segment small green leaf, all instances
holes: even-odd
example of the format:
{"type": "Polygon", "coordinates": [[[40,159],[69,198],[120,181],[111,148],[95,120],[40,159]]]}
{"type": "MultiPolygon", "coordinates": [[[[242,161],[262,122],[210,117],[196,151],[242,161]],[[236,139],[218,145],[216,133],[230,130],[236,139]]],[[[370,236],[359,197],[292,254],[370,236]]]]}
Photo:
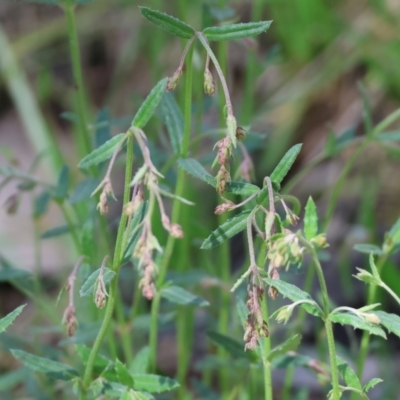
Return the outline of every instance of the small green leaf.
{"type": "Polygon", "coordinates": [[[251,352],[244,352],[244,344],[232,338],[214,331],[207,331],[207,335],[216,345],[221,347],[227,351],[232,357],[237,358],[244,358],[250,360],[255,360],[255,354],[251,352]]]}
{"type": "MultiPolygon", "coordinates": [[[[75,346],[76,350],[77,353],[82,362],[82,363],[86,364],[90,355],[91,351],[92,350],[88,347],[84,345],[80,344],[76,344],[75,346]]],[[[101,371],[107,368],[112,362],[105,357],[100,354],[97,354],[95,359],[94,362],[94,366],[95,368],[100,370],[101,371]]]]}
{"type": "MultiPolygon", "coordinates": [[[[182,158],[177,161],[180,168],[184,169],[188,174],[209,184],[215,188],[216,186],[216,181],[214,177],[207,172],[204,168],[197,160],[189,158],[182,158]]],[[[260,191],[260,189],[258,186],[244,182],[231,181],[227,184],[227,188],[226,192],[239,195],[246,197],[250,196],[260,191]]]]}
{"type": "Polygon", "coordinates": [[[376,136],[375,139],[381,142],[388,142],[399,141],[400,139],[400,131],[397,131],[393,132],[388,132],[382,133],[376,136]]]}
{"type": "Polygon", "coordinates": [[[57,201],[60,202],[64,200],[67,196],[69,181],[69,169],[67,165],[64,165],[61,170],[58,178],[58,182],[53,194],[53,198],[57,201]]]}
{"type": "Polygon", "coordinates": [[[372,274],[375,279],[380,280],[381,280],[380,277],[379,273],[374,261],[374,257],[372,253],[371,253],[369,257],[369,262],[372,274]]]}
{"type": "Polygon", "coordinates": [[[162,376],[150,374],[133,374],[134,384],[134,390],[142,390],[151,393],[160,393],[166,391],[172,390],[180,386],[178,382],[170,378],[162,376]]]}
{"type": "Polygon", "coordinates": [[[149,362],[150,350],[149,346],[145,346],[136,354],[134,359],[129,367],[129,372],[132,374],[146,374],[148,368],[149,362]]]}
{"type": "Polygon", "coordinates": [[[215,186],[215,178],[211,176],[197,160],[189,158],[181,158],[177,160],[179,167],[185,170],[186,172],[194,177],[214,186],[215,186]]]}
{"type": "Polygon", "coordinates": [[[311,196],[310,196],[307,202],[305,209],[304,225],[304,229],[305,235],[308,240],[310,240],[316,237],[318,232],[318,220],[316,208],[315,204],[311,196]]]}
{"type": "Polygon", "coordinates": [[[163,97],[161,103],[162,108],[163,116],[167,129],[169,136],[175,155],[179,155],[181,150],[181,144],[183,136],[184,123],[182,114],[173,94],[166,92],[163,97]]]}
{"type": "Polygon", "coordinates": [[[196,296],[182,288],[178,286],[169,286],[163,289],[162,289],[160,293],[162,297],[174,303],[184,305],[193,305],[203,307],[209,305],[209,302],[201,298],[196,296]]]}
{"type": "Polygon", "coordinates": [[[170,33],[176,36],[186,39],[190,39],[195,33],[194,29],[190,26],[184,22],[174,17],[168,15],[164,13],[159,12],[146,7],[139,7],[142,14],[147,20],[156,25],[164,29],[170,33]]]}
{"type": "Polygon", "coordinates": [[[250,271],[252,270],[248,269],[240,276],[231,289],[230,292],[234,292],[242,283],[249,275],[252,272],[250,271]]]}
{"type": "Polygon", "coordinates": [[[130,388],[134,387],[134,381],[131,375],[124,364],[116,358],[115,365],[115,369],[117,373],[118,379],[120,383],[130,388]]]}
{"type": "Polygon", "coordinates": [[[298,305],[302,307],[308,312],[313,315],[323,318],[323,313],[321,309],[317,303],[313,300],[309,294],[303,291],[296,286],[288,283],[284,281],[268,278],[263,278],[264,281],[269,285],[276,288],[283,296],[288,298],[294,302],[303,300],[312,301],[313,304],[309,303],[302,303],[298,305]]]}
{"type": "Polygon", "coordinates": [[[34,218],[37,218],[41,216],[46,213],[48,208],[49,202],[51,198],[50,194],[48,191],[44,191],[35,198],[34,205],[34,209],[33,214],[34,218]]]}
{"type": "Polygon", "coordinates": [[[126,138],[126,134],[120,133],[112,138],[83,158],[77,166],[82,169],[87,169],[91,167],[99,164],[104,161],[105,161],[111,157],[118,146],[120,146],[121,141],[122,141],[126,138]]]}
{"type": "Polygon", "coordinates": [[[352,248],[355,250],[362,253],[369,254],[380,255],[384,254],[382,250],[382,249],[375,245],[371,244],[357,244],[352,248]]]}
{"type": "Polygon", "coordinates": [[[367,392],[378,384],[382,382],[383,382],[383,380],[379,378],[372,378],[363,388],[363,392],[367,393],[367,392]]]}
{"type": "Polygon", "coordinates": [[[140,107],[132,121],[131,125],[138,128],[143,129],[155,111],[165,92],[168,78],[164,78],[157,83],[153,88],[140,107]]]}
{"type": "Polygon", "coordinates": [[[246,210],[235,216],[229,219],[215,230],[210,235],[202,244],[201,249],[210,249],[219,245],[230,238],[234,236],[246,228],[248,218],[251,212],[250,210],[246,210]]]}
{"type": "Polygon", "coordinates": [[[44,373],[49,376],[54,378],[68,381],[74,378],[79,375],[77,371],[69,366],[52,360],[36,356],[25,352],[21,350],[11,349],[11,352],[15,358],[22,362],[25,366],[34,371],[44,373]]]}
{"type": "Polygon", "coordinates": [[[275,182],[280,184],[292,166],[296,159],[302,147],[302,144],[297,144],[287,151],[270,176],[271,181],[275,182]]]}
{"type": "Polygon", "coordinates": [[[206,28],[203,32],[207,39],[211,41],[218,41],[239,39],[257,36],[268,29],[273,21],[262,21],[258,22],[243,23],[214,27],[210,27],[206,28]]]}
{"type": "MultiPolygon", "coordinates": [[[[91,296],[93,293],[95,289],[95,285],[101,270],[101,268],[99,268],[91,274],[83,284],[80,290],[80,296],[84,297],[85,296],[91,296]]],[[[103,270],[103,280],[105,285],[112,281],[112,280],[116,274],[116,273],[108,268],[104,267],[103,270]]]]}
{"type": "Polygon", "coordinates": [[[4,331],[13,323],[16,318],[16,317],[20,315],[23,309],[26,305],[26,304],[20,306],[4,317],[0,319],[0,334],[4,331]]]}
{"type": "Polygon", "coordinates": [[[400,337],[400,316],[391,313],[387,313],[383,311],[374,311],[374,314],[376,314],[380,320],[381,325],[385,327],[389,333],[392,333],[399,337],[400,337]]]}
{"type": "Polygon", "coordinates": [[[392,227],[385,237],[385,244],[390,250],[395,246],[399,244],[400,244],[400,217],[392,227]]]}
{"type": "MultiPolygon", "coordinates": [[[[356,315],[351,313],[335,313],[330,315],[331,322],[338,323],[342,325],[350,325],[358,329],[365,330],[372,334],[382,337],[386,339],[386,335],[384,331],[378,326],[367,322],[356,315]]],[[[374,314],[378,315],[378,312],[374,312],[374,314]]]]}
{"type": "Polygon", "coordinates": [[[87,178],[77,184],[69,198],[68,201],[71,204],[75,204],[80,202],[89,198],[93,192],[98,186],[100,184],[100,180],[96,178],[87,178]]]}
{"type": "Polygon", "coordinates": [[[57,227],[56,227],[46,231],[41,235],[41,239],[47,239],[57,237],[69,232],[70,229],[69,226],[65,225],[57,227]]]}
{"type": "Polygon", "coordinates": [[[362,386],[356,374],[353,370],[348,364],[345,360],[338,356],[336,356],[337,363],[337,367],[346,385],[352,388],[362,391],[362,386]]]}
{"type": "Polygon", "coordinates": [[[249,312],[249,311],[244,301],[239,297],[237,297],[236,302],[236,309],[242,326],[245,327],[245,326],[249,312]]]}
{"type": "Polygon", "coordinates": [[[298,347],[301,341],[302,337],[300,334],[296,334],[288,339],[283,343],[277,346],[270,351],[267,356],[268,361],[271,361],[276,357],[280,355],[285,354],[290,351],[295,351],[298,347]]]}

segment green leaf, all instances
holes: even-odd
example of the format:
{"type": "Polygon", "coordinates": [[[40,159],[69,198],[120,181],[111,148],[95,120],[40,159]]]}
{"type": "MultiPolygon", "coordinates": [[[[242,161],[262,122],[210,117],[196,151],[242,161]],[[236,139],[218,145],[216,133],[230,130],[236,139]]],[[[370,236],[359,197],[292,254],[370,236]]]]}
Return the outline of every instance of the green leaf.
{"type": "Polygon", "coordinates": [[[385,238],[385,244],[391,249],[400,243],[400,218],[399,218],[387,234],[385,238]]]}
{"type": "Polygon", "coordinates": [[[305,209],[304,225],[304,229],[305,235],[308,240],[310,240],[317,236],[318,230],[318,220],[316,208],[315,204],[311,196],[310,196],[307,202],[305,209]]]}
{"type": "MultiPolygon", "coordinates": [[[[386,335],[384,331],[378,326],[367,322],[356,315],[351,313],[335,313],[330,315],[331,322],[338,323],[342,325],[350,325],[358,329],[365,330],[372,334],[382,337],[386,339],[386,335]]],[[[378,312],[374,312],[374,314],[378,314],[378,312]]]]}
{"type": "Polygon", "coordinates": [[[48,208],[49,202],[51,198],[50,194],[48,191],[44,191],[35,198],[34,205],[34,209],[33,214],[34,218],[37,218],[41,216],[46,213],[48,208]]]}
{"type": "Polygon", "coordinates": [[[14,349],[10,349],[11,352],[15,358],[22,362],[25,366],[34,371],[44,373],[47,375],[56,379],[65,380],[67,381],[72,379],[79,375],[77,371],[69,366],[58,362],[33,355],[20,350],[14,349]]]}
{"type": "Polygon", "coordinates": [[[159,393],[171,390],[176,388],[180,386],[178,382],[170,378],[157,375],[149,374],[133,374],[134,384],[134,390],[142,390],[151,393],[159,393]]]}
{"type": "Polygon", "coordinates": [[[385,327],[388,331],[390,333],[392,333],[399,337],[400,337],[400,316],[391,313],[387,313],[383,311],[374,311],[374,314],[376,314],[380,320],[381,325],[385,327]]]}
{"type": "Polygon", "coordinates": [[[122,362],[117,359],[116,358],[115,365],[115,369],[117,373],[118,379],[120,383],[130,388],[134,387],[134,380],[126,367],[122,362]]]}
{"type": "MultiPolygon", "coordinates": [[[[227,183],[227,187],[226,192],[247,197],[252,195],[260,191],[260,187],[249,183],[232,181],[227,183]]],[[[215,184],[212,185],[215,186],[215,184]]]]}
{"type": "Polygon", "coordinates": [[[0,334],[4,331],[13,323],[16,318],[16,317],[20,315],[23,309],[26,305],[26,304],[20,306],[4,317],[0,319],[0,334]]]}
{"type": "Polygon", "coordinates": [[[202,244],[201,249],[210,249],[215,247],[219,245],[228,239],[234,236],[246,228],[248,218],[251,212],[249,209],[240,213],[229,219],[215,230],[210,235],[202,244]]]}
{"type": "MultiPolygon", "coordinates": [[[[77,344],[75,345],[76,351],[83,364],[86,364],[90,355],[91,351],[92,350],[88,347],[82,344],[77,344]]],[[[97,354],[95,359],[94,362],[94,368],[100,370],[100,372],[107,368],[112,362],[105,357],[100,354],[97,354]]]]}
{"type": "Polygon", "coordinates": [[[244,352],[244,344],[232,338],[214,331],[208,331],[207,334],[211,341],[215,343],[216,345],[221,347],[227,351],[232,357],[237,358],[244,358],[250,360],[255,360],[255,354],[251,352],[244,352]]]}
{"type": "Polygon", "coordinates": [[[41,235],[41,239],[47,239],[60,236],[64,234],[69,232],[70,229],[69,226],[65,225],[57,227],[56,227],[46,231],[41,235]]]}
{"type": "MultiPolygon", "coordinates": [[[[207,172],[204,168],[198,161],[194,159],[188,158],[182,159],[182,158],[177,161],[180,168],[184,169],[188,174],[209,184],[215,188],[216,186],[216,181],[214,177],[207,172]]],[[[244,182],[231,181],[227,184],[227,188],[226,192],[243,196],[247,197],[251,195],[260,191],[260,189],[258,186],[244,182]]]]}
{"type": "Polygon", "coordinates": [[[122,258],[121,264],[124,264],[128,262],[132,256],[132,254],[140,237],[142,230],[139,225],[144,219],[147,213],[148,209],[148,200],[147,202],[142,203],[133,216],[129,226],[129,232],[126,231],[125,233],[128,237],[126,241],[127,244],[122,258]]]}
{"type": "Polygon", "coordinates": [[[307,312],[313,315],[323,318],[323,313],[321,309],[317,303],[313,300],[309,294],[301,290],[296,286],[288,283],[284,281],[268,278],[262,278],[266,283],[276,288],[283,296],[288,298],[294,302],[303,300],[312,301],[313,304],[307,303],[302,303],[298,305],[303,307],[307,312]]]}
{"type": "Polygon", "coordinates": [[[126,134],[120,133],[112,138],[83,158],[77,166],[82,169],[87,169],[109,159],[113,154],[122,141],[126,138],[126,134]]]}
{"type": "Polygon", "coordinates": [[[182,114],[178,105],[172,93],[165,92],[161,102],[163,116],[175,155],[179,155],[181,150],[181,144],[183,136],[184,122],[182,114]]]}
{"type": "Polygon", "coordinates": [[[21,279],[26,280],[30,278],[31,277],[31,273],[25,270],[14,268],[3,268],[5,269],[0,269],[0,282],[10,282],[15,279],[21,279]]]}
{"type": "Polygon", "coordinates": [[[75,204],[80,202],[89,198],[93,192],[98,186],[100,184],[100,180],[96,178],[87,178],[77,184],[69,198],[68,201],[71,204],[75,204]]]}
{"type": "Polygon", "coordinates": [[[61,170],[58,178],[58,182],[53,194],[53,198],[57,201],[60,202],[64,200],[67,196],[69,181],[69,169],[67,165],[64,165],[61,170]]]}
{"type": "Polygon", "coordinates": [[[201,180],[215,187],[215,178],[208,173],[204,168],[197,160],[189,158],[181,158],[177,160],[179,167],[183,169],[189,174],[196,178],[201,180]]]}
{"type": "Polygon", "coordinates": [[[129,372],[132,374],[146,374],[148,368],[149,362],[150,350],[149,346],[145,346],[136,354],[134,359],[129,367],[129,372]]]}
{"type": "Polygon", "coordinates": [[[382,382],[383,382],[383,380],[379,378],[372,378],[363,388],[363,392],[367,392],[378,384],[382,382]]]}
{"type": "Polygon", "coordinates": [[[362,386],[356,374],[353,370],[348,364],[345,360],[338,356],[336,356],[337,363],[337,367],[346,385],[352,388],[362,391],[362,386]]]}
{"type": "Polygon", "coordinates": [[[369,254],[381,255],[384,254],[382,250],[382,249],[375,245],[371,244],[357,244],[352,248],[355,250],[362,253],[369,254]]]}
{"type": "Polygon", "coordinates": [[[381,133],[374,138],[381,142],[388,142],[399,141],[400,139],[400,131],[396,131],[394,132],[389,132],[381,133]]]}
{"type": "Polygon", "coordinates": [[[277,346],[271,350],[267,356],[268,361],[271,361],[276,357],[280,355],[285,354],[290,351],[295,351],[298,347],[301,341],[302,337],[300,334],[296,334],[288,339],[283,343],[277,346]]]}
{"type": "Polygon", "coordinates": [[[210,27],[206,28],[203,32],[207,39],[211,41],[218,41],[239,39],[257,36],[268,29],[273,21],[262,21],[258,22],[243,23],[214,27],[210,27]]]}
{"type": "Polygon", "coordinates": [[[196,296],[182,288],[178,286],[169,286],[163,289],[162,289],[160,293],[162,297],[174,303],[182,305],[193,305],[203,307],[209,305],[209,302],[201,298],[196,296]]]}
{"type": "MultiPolygon", "coordinates": [[[[85,296],[91,296],[93,293],[95,289],[95,285],[100,273],[101,269],[102,268],[99,268],[91,274],[83,284],[80,290],[80,296],[84,297],[85,296]]],[[[106,285],[115,277],[116,273],[108,268],[104,267],[103,270],[103,280],[105,285],[106,285]]]]}
{"type": "Polygon", "coordinates": [[[153,88],[140,107],[132,121],[131,125],[138,128],[143,129],[153,114],[162,98],[165,92],[168,78],[164,78],[157,83],[153,88]]]}
{"type": "Polygon", "coordinates": [[[297,144],[287,151],[270,176],[271,181],[275,182],[280,184],[292,166],[296,159],[302,147],[302,144],[297,144]]]}
{"type": "Polygon", "coordinates": [[[186,39],[190,39],[195,33],[194,29],[190,26],[184,22],[174,17],[168,15],[164,13],[159,12],[146,7],[139,7],[142,14],[147,20],[156,25],[164,29],[170,33],[176,36],[186,39]]]}

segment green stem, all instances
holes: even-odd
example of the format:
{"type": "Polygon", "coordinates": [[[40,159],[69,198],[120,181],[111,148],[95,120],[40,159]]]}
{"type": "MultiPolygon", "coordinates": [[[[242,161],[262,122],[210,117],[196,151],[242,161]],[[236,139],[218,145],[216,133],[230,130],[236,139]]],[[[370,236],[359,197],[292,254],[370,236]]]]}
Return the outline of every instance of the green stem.
{"type": "Polygon", "coordinates": [[[80,155],[83,156],[91,152],[91,142],[87,124],[86,111],[87,111],[85,99],[81,63],[78,38],[77,34],[74,11],[75,9],[75,2],[71,0],[66,0],[64,6],[65,12],[67,20],[68,32],[70,47],[70,53],[74,80],[76,88],[76,102],[79,119],[80,132],[79,141],[81,141],[80,155]]]}
{"type": "MultiPolygon", "coordinates": [[[[362,336],[359,354],[357,362],[357,375],[362,379],[364,369],[365,361],[367,356],[369,344],[370,336],[368,332],[364,331],[362,336]]],[[[376,299],[377,286],[370,284],[369,286],[367,300],[367,305],[375,303],[376,299]]],[[[388,256],[385,254],[379,258],[377,265],[377,269],[379,274],[380,274],[386,262],[388,256]]],[[[352,398],[356,398],[355,395],[352,395],[352,398]]]]}
{"type": "MultiPolygon", "coordinates": [[[[189,148],[191,125],[192,93],[193,63],[192,65],[193,55],[193,45],[189,50],[187,55],[186,62],[184,89],[184,131],[180,156],[183,158],[187,157],[189,148]]],[[[157,293],[152,301],[151,312],[150,339],[150,353],[149,372],[155,371],[157,350],[158,326],[158,316],[161,299],[158,291],[157,293]]],[[[176,239],[169,234],[160,265],[160,270],[156,285],[159,292],[163,284],[174,248],[176,239]]],[[[185,179],[185,174],[183,170],[179,168],[175,191],[175,195],[182,197],[184,191],[185,179]]],[[[175,201],[173,204],[171,220],[174,223],[180,220],[181,202],[175,201]]],[[[178,340],[178,358],[182,351],[186,351],[186,349],[182,349],[182,341],[178,340]]]]}
{"type": "MultiPolygon", "coordinates": [[[[270,353],[271,347],[271,342],[269,337],[263,339],[263,346],[264,344],[262,360],[264,372],[263,376],[264,380],[264,390],[265,400],[273,400],[272,376],[271,362],[267,359],[267,355],[270,353]]],[[[267,301],[263,301],[262,304],[263,317],[265,321],[268,321],[269,316],[268,309],[267,301]]]]}
{"type": "Polygon", "coordinates": [[[324,320],[329,352],[331,369],[332,385],[332,400],[340,400],[339,380],[338,375],[336,356],[335,345],[332,324],[330,318],[330,310],[328,293],[326,284],[322,268],[317,255],[314,248],[303,238],[303,243],[305,244],[309,251],[311,255],[316,271],[319,280],[323,302],[324,320]]]}
{"type": "MultiPolygon", "coordinates": [[[[122,212],[115,247],[112,268],[116,273],[116,275],[112,281],[110,287],[110,291],[108,301],[106,307],[103,321],[88,358],[83,378],[83,386],[86,390],[91,382],[94,363],[104,337],[106,334],[112,319],[113,312],[118,289],[118,278],[120,269],[121,255],[123,250],[122,246],[125,227],[127,219],[126,214],[122,212]]],[[[123,203],[122,210],[129,201],[130,193],[130,183],[132,179],[133,155],[133,135],[129,131],[127,143],[127,151],[123,203]]]]}

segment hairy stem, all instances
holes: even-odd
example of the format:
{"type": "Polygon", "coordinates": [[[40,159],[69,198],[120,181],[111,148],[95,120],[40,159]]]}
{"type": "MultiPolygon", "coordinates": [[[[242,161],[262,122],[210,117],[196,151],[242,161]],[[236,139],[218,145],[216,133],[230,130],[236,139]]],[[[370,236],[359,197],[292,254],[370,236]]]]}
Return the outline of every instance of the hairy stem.
{"type": "MultiPolygon", "coordinates": [[[[88,358],[83,378],[83,385],[85,391],[91,382],[94,363],[104,337],[106,334],[112,319],[118,288],[118,279],[120,267],[121,257],[123,250],[122,246],[124,233],[127,217],[125,213],[122,213],[118,230],[114,253],[112,268],[116,273],[116,275],[112,281],[111,284],[109,296],[104,315],[103,321],[88,358]]],[[[125,175],[124,192],[122,210],[129,201],[130,195],[130,183],[132,179],[133,153],[133,140],[132,133],[129,133],[127,144],[126,166],[125,175]]]]}
{"type": "MultiPolygon", "coordinates": [[[[159,275],[157,279],[157,292],[152,302],[151,311],[150,342],[150,360],[149,371],[154,372],[156,364],[158,329],[158,315],[161,297],[159,291],[163,284],[174,248],[176,239],[169,234],[161,262],[159,275]]],[[[184,132],[180,156],[183,158],[187,157],[189,148],[191,125],[192,93],[192,84],[193,70],[192,66],[193,52],[192,45],[188,51],[186,65],[184,88],[184,132]]],[[[175,195],[182,197],[184,191],[185,179],[185,174],[183,170],[179,168],[175,191],[175,195]]],[[[174,201],[171,216],[171,222],[175,223],[180,220],[181,206],[181,201],[174,201]]],[[[178,360],[180,354],[187,349],[182,349],[182,345],[185,342],[178,337],[178,360]]],[[[186,374],[186,370],[177,373],[182,376],[186,374]]]]}
{"type": "Polygon", "coordinates": [[[329,316],[330,312],[329,300],[327,288],[322,268],[317,255],[314,248],[304,239],[302,239],[303,243],[305,244],[309,251],[311,255],[316,271],[319,280],[323,302],[324,320],[329,352],[330,360],[331,371],[332,387],[332,400],[340,400],[339,380],[337,366],[335,346],[332,323],[329,316]]]}

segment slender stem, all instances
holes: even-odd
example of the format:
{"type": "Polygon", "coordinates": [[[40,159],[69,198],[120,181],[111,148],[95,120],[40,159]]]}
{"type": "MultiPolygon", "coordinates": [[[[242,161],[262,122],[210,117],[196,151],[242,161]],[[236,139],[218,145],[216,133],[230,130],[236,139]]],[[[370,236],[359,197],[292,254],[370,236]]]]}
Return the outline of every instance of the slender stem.
{"type": "Polygon", "coordinates": [[[330,312],[329,299],[325,280],[322,268],[315,250],[305,239],[301,238],[303,243],[305,244],[309,251],[311,255],[316,271],[319,280],[323,302],[324,320],[329,352],[331,368],[332,386],[333,400],[340,400],[339,380],[338,375],[336,356],[335,345],[332,324],[329,316],[330,312]]]}
{"type": "MultiPolygon", "coordinates": [[[[159,292],[164,282],[169,264],[174,248],[176,239],[171,235],[169,235],[167,241],[161,261],[159,273],[156,284],[158,291],[153,299],[151,309],[150,340],[150,363],[149,368],[150,372],[155,371],[157,350],[158,326],[158,316],[161,298],[159,292]]],[[[185,158],[188,154],[190,141],[191,121],[192,97],[192,87],[193,67],[192,63],[193,57],[193,47],[190,47],[187,57],[185,75],[184,98],[184,133],[182,141],[181,153],[181,157],[185,158]]],[[[183,170],[179,169],[175,191],[175,196],[182,196],[184,191],[185,178],[185,174],[183,170]]],[[[171,218],[172,223],[176,223],[180,219],[181,207],[181,202],[174,200],[171,218]]],[[[182,350],[184,351],[187,349],[181,349],[183,341],[178,339],[178,358],[182,350]]]]}
{"type": "MultiPolygon", "coordinates": [[[[364,369],[365,361],[367,356],[369,344],[370,336],[368,332],[364,331],[361,341],[359,354],[357,362],[357,375],[362,379],[364,369]]],[[[367,300],[367,305],[372,304],[375,302],[376,293],[377,289],[377,285],[369,285],[367,300]]],[[[388,256],[385,254],[380,257],[377,266],[378,273],[380,274],[386,262],[388,256]]],[[[355,397],[355,395],[351,397],[355,397]]]]}
{"type": "Polygon", "coordinates": [[[221,67],[206,38],[200,31],[197,34],[200,41],[202,43],[208,54],[212,60],[217,73],[220,79],[221,84],[224,92],[227,111],[228,115],[233,115],[233,108],[228,88],[223,71],[222,71],[221,67]]]}
{"type": "Polygon", "coordinates": [[[70,46],[70,53],[74,79],[76,87],[76,96],[79,120],[79,122],[83,144],[82,155],[90,153],[91,149],[91,142],[87,124],[86,111],[87,111],[85,99],[80,55],[79,46],[74,13],[75,7],[75,2],[71,0],[65,0],[65,12],[67,20],[68,31],[70,46]]]}
{"type": "MultiPolygon", "coordinates": [[[[125,213],[122,213],[119,226],[115,247],[112,268],[117,273],[113,280],[112,279],[109,296],[102,324],[94,343],[87,362],[83,378],[83,386],[86,390],[91,381],[94,363],[104,337],[106,334],[112,319],[113,312],[118,289],[118,279],[120,267],[121,257],[123,250],[122,246],[124,233],[127,217],[125,213]]],[[[125,175],[123,203],[122,210],[129,201],[130,195],[130,184],[132,177],[133,155],[133,138],[131,132],[128,138],[127,147],[126,166],[125,175]]]]}

